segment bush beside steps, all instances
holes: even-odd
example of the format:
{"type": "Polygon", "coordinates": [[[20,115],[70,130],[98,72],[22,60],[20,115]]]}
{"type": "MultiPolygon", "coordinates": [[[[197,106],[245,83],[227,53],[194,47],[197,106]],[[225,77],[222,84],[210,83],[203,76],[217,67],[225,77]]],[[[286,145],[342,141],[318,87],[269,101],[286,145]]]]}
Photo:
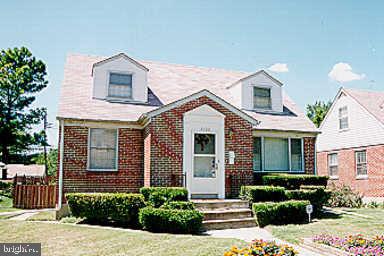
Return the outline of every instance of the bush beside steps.
{"type": "Polygon", "coordinates": [[[196,210],[185,210],[169,209],[161,208],[147,207],[140,210],[139,216],[139,220],[141,224],[146,230],[154,232],[179,233],[196,234],[200,232],[202,228],[203,214],[196,210]]]}
{"type": "Polygon", "coordinates": [[[311,203],[307,200],[289,200],[291,201],[275,202],[269,202],[253,203],[252,208],[255,219],[259,227],[263,227],[272,224],[280,225],[292,223],[302,223],[306,220],[307,216],[305,206],[311,203]]]}
{"type": "Polygon", "coordinates": [[[188,201],[188,190],[182,187],[144,187],[140,189],[140,192],[144,197],[147,202],[154,207],[159,207],[168,202],[177,201],[188,201]]]}

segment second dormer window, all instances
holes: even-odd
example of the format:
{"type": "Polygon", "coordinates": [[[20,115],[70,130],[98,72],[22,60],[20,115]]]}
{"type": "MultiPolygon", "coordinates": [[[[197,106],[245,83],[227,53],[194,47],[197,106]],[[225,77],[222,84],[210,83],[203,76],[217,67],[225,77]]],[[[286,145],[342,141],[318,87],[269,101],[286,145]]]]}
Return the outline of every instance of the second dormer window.
{"type": "Polygon", "coordinates": [[[132,76],[131,74],[111,73],[110,72],[109,79],[108,96],[110,97],[114,97],[131,99],[132,97],[132,76]]]}
{"type": "Polygon", "coordinates": [[[253,96],[254,108],[257,109],[270,109],[272,108],[271,103],[271,89],[269,88],[264,88],[254,87],[253,96]]]}

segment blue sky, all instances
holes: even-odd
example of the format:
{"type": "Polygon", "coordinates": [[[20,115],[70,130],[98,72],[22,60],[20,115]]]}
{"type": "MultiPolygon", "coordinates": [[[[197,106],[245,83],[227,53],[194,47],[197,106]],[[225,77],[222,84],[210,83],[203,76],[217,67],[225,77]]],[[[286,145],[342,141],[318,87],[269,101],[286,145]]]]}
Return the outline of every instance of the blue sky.
{"type": "MultiPolygon", "coordinates": [[[[247,71],[252,72],[262,68],[266,69],[277,63],[272,70],[280,72],[269,72],[282,81],[286,91],[302,109],[309,103],[319,100],[327,100],[333,98],[340,86],[380,90],[384,90],[384,17],[382,13],[384,2],[380,1],[300,1],[111,1],[39,1],[3,1],[0,5],[0,48],[27,46],[37,58],[41,59],[47,64],[49,85],[39,96],[36,104],[48,107],[51,122],[55,122],[60,85],[63,78],[63,68],[66,55],[72,52],[108,56],[122,51],[134,58],[247,71]]],[[[50,143],[56,145],[57,129],[52,129],[49,134],[50,143]]]]}

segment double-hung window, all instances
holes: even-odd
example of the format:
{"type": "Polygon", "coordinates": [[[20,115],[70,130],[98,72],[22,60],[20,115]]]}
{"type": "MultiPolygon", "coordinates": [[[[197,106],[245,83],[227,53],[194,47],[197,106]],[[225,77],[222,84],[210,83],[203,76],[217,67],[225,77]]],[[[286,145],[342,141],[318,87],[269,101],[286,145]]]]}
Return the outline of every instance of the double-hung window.
{"type": "Polygon", "coordinates": [[[109,97],[113,97],[131,99],[132,97],[132,74],[111,73],[109,75],[109,80],[108,95],[109,97]]]}
{"type": "Polygon", "coordinates": [[[112,129],[90,128],[89,133],[89,159],[88,168],[91,170],[117,170],[117,129],[112,129]]]}
{"type": "Polygon", "coordinates": [[[328,166],[329,176],[332,178],[337,178],[338,176],[338,154],[336,153],[330,153],[332,154],[328,154],[328,166]]]}
{"type": "Polygon", "coordinates": [[[356,173],[359,178],[359,176],[362,177],[367,176],[367,162],[366,151],[364,150],[360,151],[356,151],[355,153],[356,169],[356,173]]]}
{"type": "Polygon", "coordinates": [[[253,98],[254,108],[257,109],[266,109],[270,110],[272,108],[271,103],[271,90],[270,88],[266,88],[254,87],[253,90],[253,98]]]}
{"type": "Polygon", "coordinates": [[[343,130],[348,129],[349,125],[348,124],[348,111],[347,106],[345,106],[340,108],[339,109],[339,130],[343,130]]]}
{"type": "Polygon", "coordinates": [[[302,171],[303,160],[302,141],[301,139],[292,138],[290,139],[291,147],[290,151],[291,153],[291,171],[302,171]]]}

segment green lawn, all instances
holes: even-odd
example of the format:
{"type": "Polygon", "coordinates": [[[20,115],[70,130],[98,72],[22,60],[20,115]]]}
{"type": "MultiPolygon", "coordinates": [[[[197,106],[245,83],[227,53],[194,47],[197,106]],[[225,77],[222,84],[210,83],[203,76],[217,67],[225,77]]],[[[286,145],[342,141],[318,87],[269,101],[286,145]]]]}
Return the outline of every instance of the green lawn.
{"type": "Polygon", "coordinates": [[[17,209],[12,207],[13,205],[12,199],[4,196],[0,196],[1,197],[0,202],[0,213],[3,212],[8,212],[20,210],[21,209],[17,209]]]}
{"type": "Polygon", "coordinates": [[[27,219],[29,221],[55,221],[55,211],[42,211],[44,212],[40,212],[32,216],[27,219]]]}
{"type": "Polygon", "coordinates": [[[274,236],[292,243],[300,243],[301,238],[311,237],[316,234],[326,233],[341,236],[351,234],[356,234],[360,233],[367,236],[384,235],[384,209],[369,209],[363,208],[361,209],[343,209],[348,211],[369,216],[369,218],[363,218],[351,215],[343,214],[338,217],[334,216],[329,216],[319,220],[315,220],[312,224],[276,226],[267,226],[267,228],[274,236]]]}
{"type": "Polygon", "coordinates": [[[43,249],[42,255],[142,255],[165,256],[179,255],[188,256],[204,255],[208,256],[222,256],[225,250],[229,249],[233,245],[242,246],[246,243],[233,239],[221,239],[202,236],[159,234],[154,234],[146,232],[133,232],[129,231],[86,227],[79,225],[61,224],[4,220],[0,220],[0,230],[7,235],[1,237],[1,242],[41,242],[43,249]]]}

